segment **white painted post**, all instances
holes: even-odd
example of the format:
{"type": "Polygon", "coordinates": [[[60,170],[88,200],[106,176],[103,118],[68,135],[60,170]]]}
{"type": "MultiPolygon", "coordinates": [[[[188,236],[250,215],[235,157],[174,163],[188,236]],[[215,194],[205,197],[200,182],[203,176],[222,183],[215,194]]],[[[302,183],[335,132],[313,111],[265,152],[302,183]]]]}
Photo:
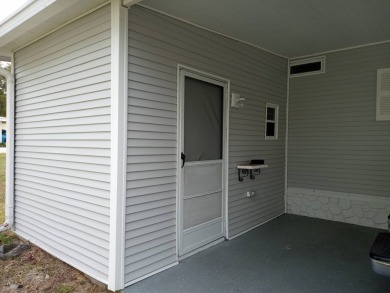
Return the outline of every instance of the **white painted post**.
{"type": "Polygon", "coordinates": [[[124,258],[125,224],[126,184],[127,146],[127,117],[128,59],[128,9],[122,6],[122,0],[112,0],[111,3],[111,173],[110,204],[110,221],[109,272],[108,289],[113,291],[123,289],[124,285],[124,258]]]}
{"type": "MultiPolygon", "coordinates": [[[[0,74],[7,78],[7,123],[6,146],[6,195],[5,199],[6,209],[6,215],[5,224],[9,225],[2,228],[12,228],[14,221],[14,141],[14,101],[15,97],[14,82],[14,78],[13,74],[6,70],[0,67],[0,74]]],[[[12,66],[14,66],[13,59],[12,57],[12,66]]]]}

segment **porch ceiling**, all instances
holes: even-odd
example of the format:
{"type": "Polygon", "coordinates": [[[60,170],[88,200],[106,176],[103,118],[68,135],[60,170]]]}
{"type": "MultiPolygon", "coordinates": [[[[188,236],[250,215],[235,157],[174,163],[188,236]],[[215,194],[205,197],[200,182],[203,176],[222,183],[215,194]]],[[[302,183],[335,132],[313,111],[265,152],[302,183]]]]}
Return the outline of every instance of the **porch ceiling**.
{"type": "Polygon", "coordinates": [[[252,44],[283,56],[290,57],[295,57],[319,53],[327,51],[386,41],[390,40],[390,0],[347,0],[343,1],[329,0],[298,0],[294,1],[286,0],[246,0],[242,1],[232,0],[168,0],[143,0],[142,5],[162,11],[171,15],[218,32],[252,44]]]}

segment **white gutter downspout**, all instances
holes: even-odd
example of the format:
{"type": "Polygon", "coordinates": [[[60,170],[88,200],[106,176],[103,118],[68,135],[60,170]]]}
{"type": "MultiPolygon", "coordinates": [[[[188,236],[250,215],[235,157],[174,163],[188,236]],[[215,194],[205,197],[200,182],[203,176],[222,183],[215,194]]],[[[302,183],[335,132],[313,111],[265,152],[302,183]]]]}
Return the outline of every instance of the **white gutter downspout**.
{"type": "Polygon", "coordinates": [[[4,224],[0,225],[0,232],[9,229],[13,227],[14,221],[14,96],[15,92],[14,85],[14,75],[10,72],[0,67],[0,75],[4,76],[7,80],[7,90],[6,94],[7,106],[7,113],[6,154],[6,185],[5,200],[6,208],[5,212],[6,218],[4,224]]]}

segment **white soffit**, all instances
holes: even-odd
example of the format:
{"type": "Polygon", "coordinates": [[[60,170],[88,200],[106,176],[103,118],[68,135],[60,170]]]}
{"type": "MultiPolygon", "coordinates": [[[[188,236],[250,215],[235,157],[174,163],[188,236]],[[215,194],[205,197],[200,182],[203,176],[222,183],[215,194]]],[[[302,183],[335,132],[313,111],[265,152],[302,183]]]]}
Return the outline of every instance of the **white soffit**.
{"type": "Polygon", "coordinates": [[[54,29],[75,18],[108,1],[104,0],[37,0],[28,2],[26,6],[22,8],[5,20],[0,25],[0,58],[21,47],[48,33],[54,29]]]}
{"type": "Polygon", "coordinates": [[[390,40],[390,0],[345,0],[341,1],[333,0],[239,0],[150,0],[145,0],[141,3],[146,6],[229,36],[249,43],[286,57],[295,57],[309,55],[334,50],[376,43],[390,40]]]}

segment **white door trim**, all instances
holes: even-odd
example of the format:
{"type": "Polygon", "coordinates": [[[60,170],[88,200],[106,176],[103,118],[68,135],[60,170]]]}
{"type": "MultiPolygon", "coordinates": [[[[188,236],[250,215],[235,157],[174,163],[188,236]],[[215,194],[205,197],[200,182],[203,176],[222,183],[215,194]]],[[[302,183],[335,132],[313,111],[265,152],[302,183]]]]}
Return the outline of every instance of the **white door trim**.
{"type": "MultiPolygon", "coordinates": [[[[223,199],[222,206],[223,237],[227,239],[229,238],[228,229],[228,167],[229,149],[228,145],[229,139],[229,107],[230,85],[230,80],[202,71],[184,65],[178,64],[177,71],[177,143],[177,176],[176,209],[177,238],[176,249],[177,260],[179,260],[179,247],[181,247],[183,239],[182,226],[183,221],[182,204],[180,195],[182,192],[182,181],[183,175],[182,171],[181,151],[184,145],[184,136],[182,136],[182,132],[184,125],[183,113],[184,109],[183,98],[184,100],[184,79],[186,76],[224,87],[223,125],[223,147],[222,170],[222,195],[223,199]]],[[[199,251],[210,246],[206,245],[205,247],[197,250],[199,251]]],[[[198,163],[190,163],[194,165],[198,163]]]]}

